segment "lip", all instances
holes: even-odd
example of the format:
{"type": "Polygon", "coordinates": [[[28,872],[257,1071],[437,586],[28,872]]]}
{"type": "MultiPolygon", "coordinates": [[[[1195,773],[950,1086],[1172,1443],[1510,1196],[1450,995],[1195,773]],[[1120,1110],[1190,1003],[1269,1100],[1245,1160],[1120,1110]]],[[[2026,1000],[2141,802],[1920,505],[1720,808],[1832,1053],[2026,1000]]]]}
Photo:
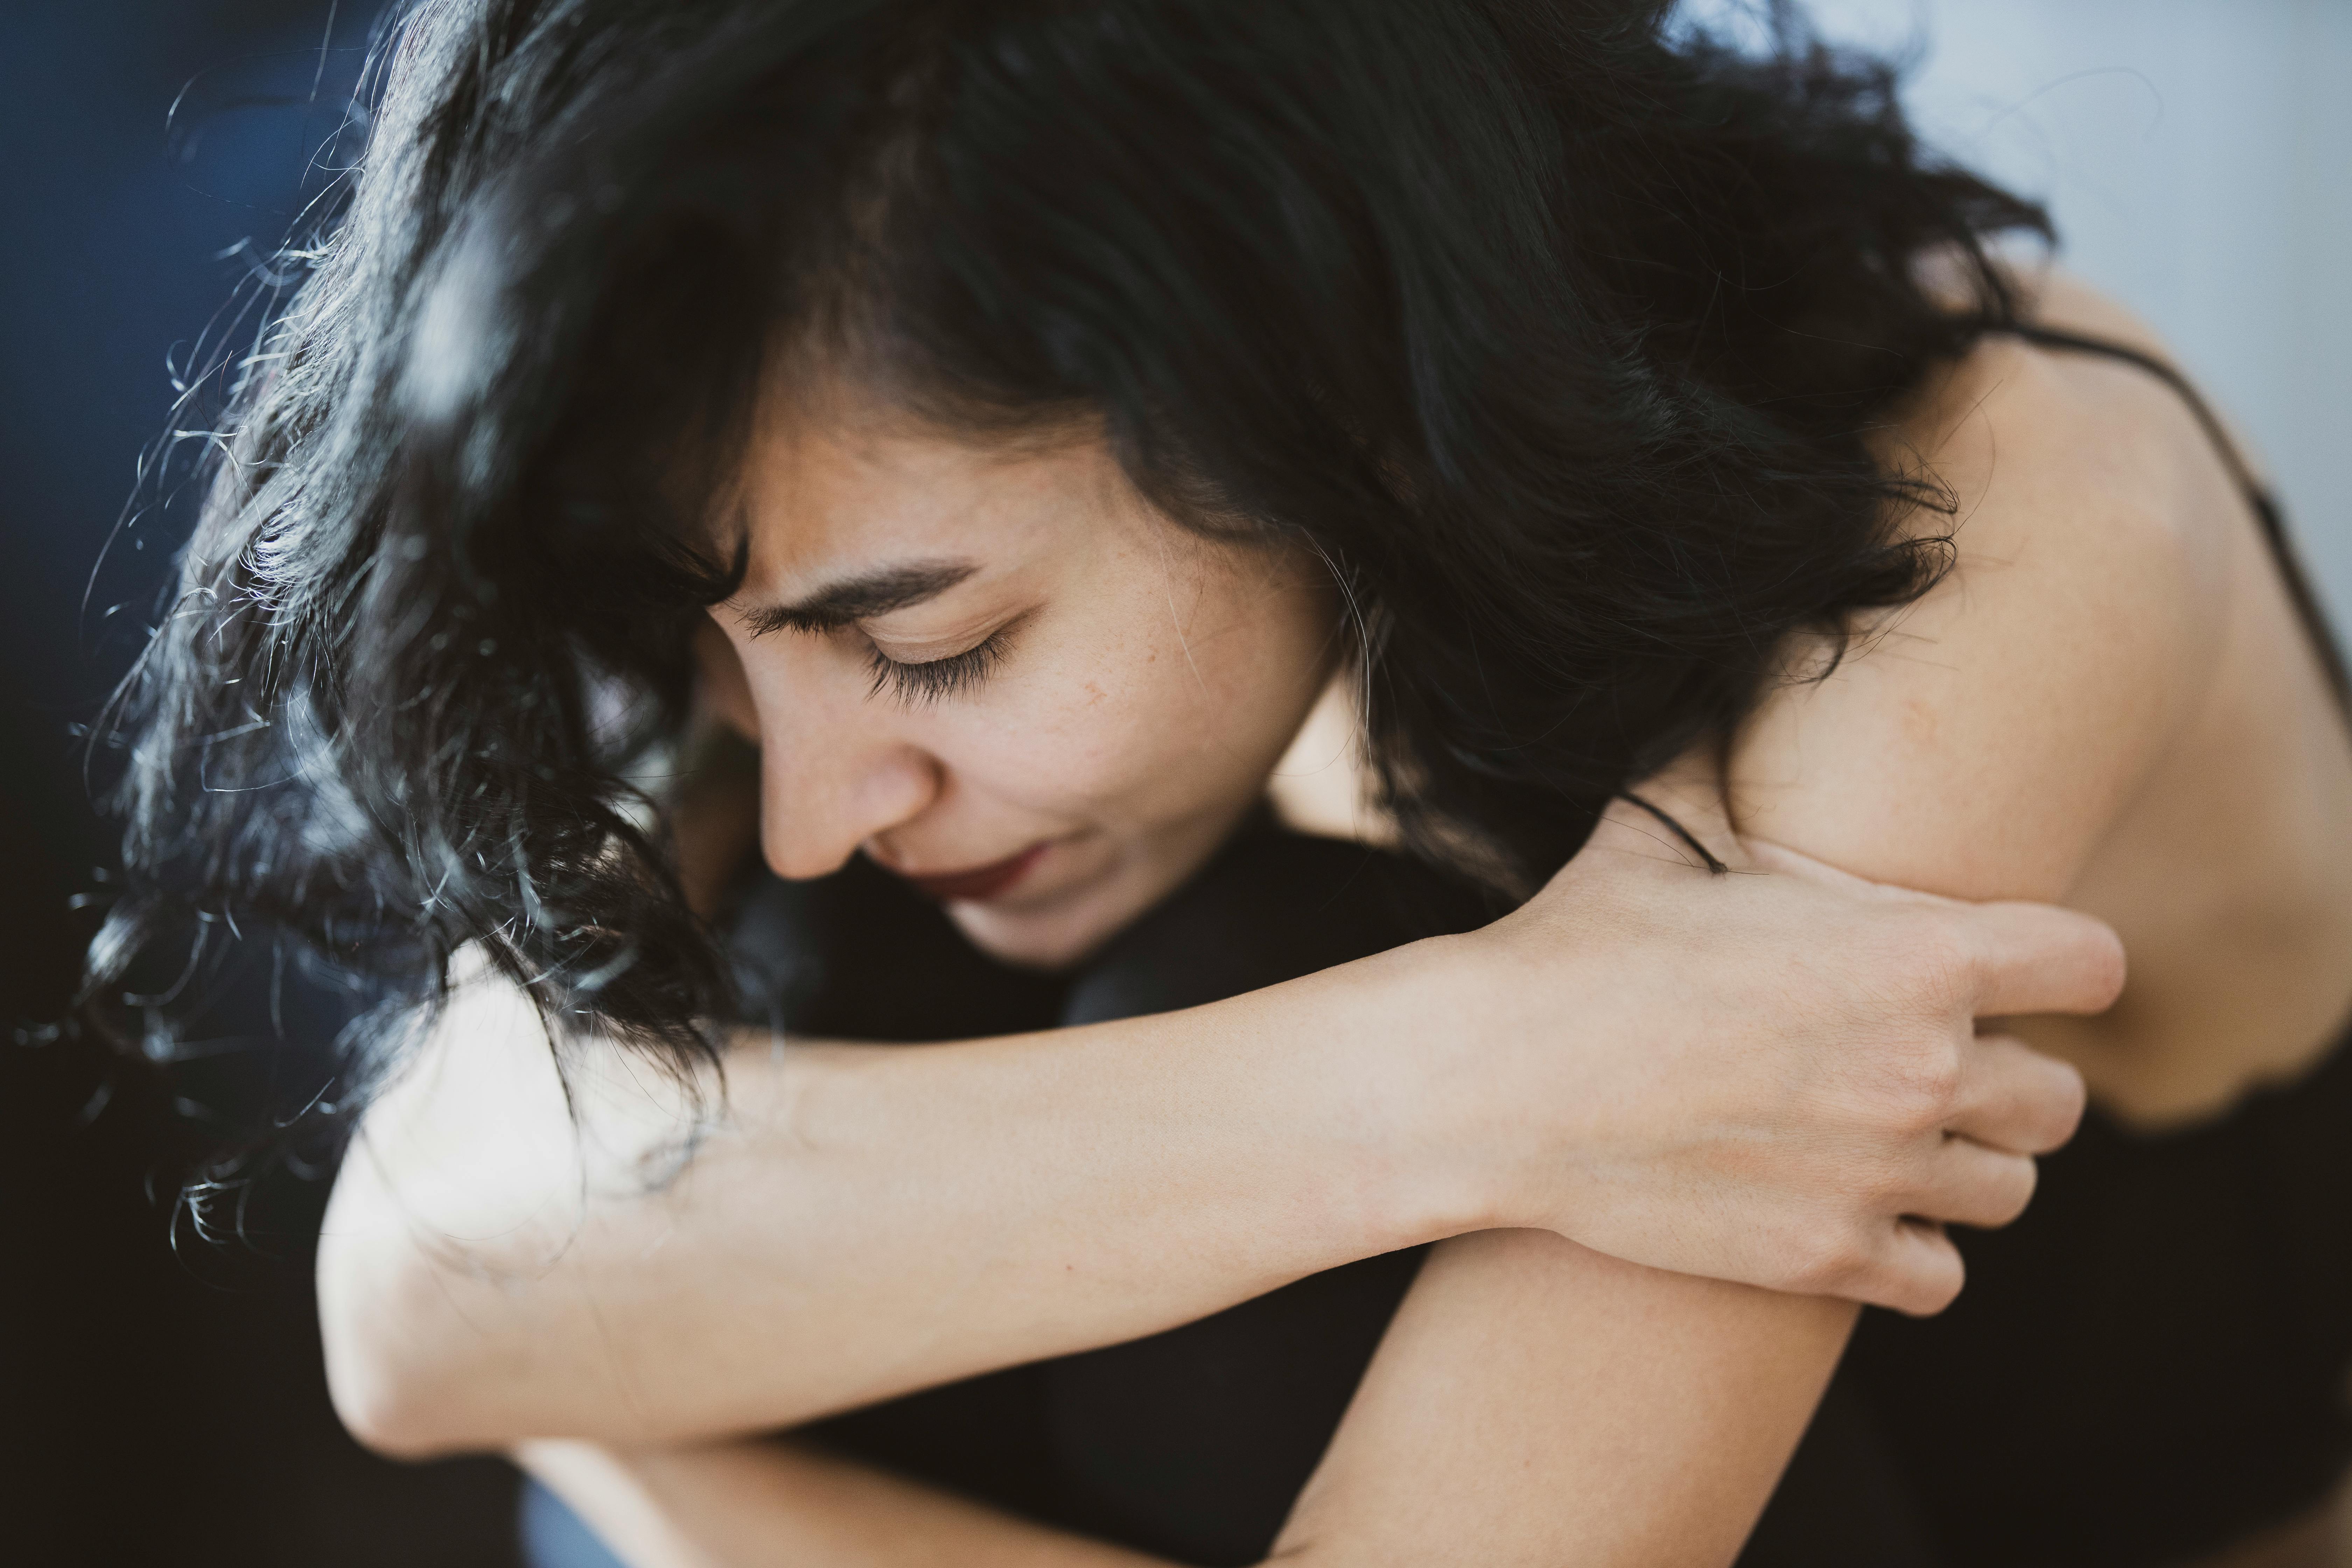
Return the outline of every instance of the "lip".
{"type": "Polygon", "coordinates": [[[1003,894],[1024,878],[1051,845],[1043,840],[1003,860],[955,871],[932,874],[898,873],[928,895],[941,901],[982,902],[1003,894]]]}

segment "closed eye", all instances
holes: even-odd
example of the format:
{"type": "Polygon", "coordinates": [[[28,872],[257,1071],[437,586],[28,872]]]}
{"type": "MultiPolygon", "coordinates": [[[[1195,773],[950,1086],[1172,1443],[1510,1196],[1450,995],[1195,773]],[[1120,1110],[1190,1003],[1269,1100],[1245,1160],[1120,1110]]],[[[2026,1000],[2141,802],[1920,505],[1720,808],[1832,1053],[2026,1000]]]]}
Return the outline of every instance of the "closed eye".
{"type": "Polygon", "coordinates": [[[1012,626],[1007,625],[966,651],[934,660],[905,661],[891,658],[877,647],[869,646],[868,664],[874,679],[868,696],[879,695],[887,687],[907,706],[919,706],[968,692],[980,684],[1002,661],[1007,652],[1012,626]]]}

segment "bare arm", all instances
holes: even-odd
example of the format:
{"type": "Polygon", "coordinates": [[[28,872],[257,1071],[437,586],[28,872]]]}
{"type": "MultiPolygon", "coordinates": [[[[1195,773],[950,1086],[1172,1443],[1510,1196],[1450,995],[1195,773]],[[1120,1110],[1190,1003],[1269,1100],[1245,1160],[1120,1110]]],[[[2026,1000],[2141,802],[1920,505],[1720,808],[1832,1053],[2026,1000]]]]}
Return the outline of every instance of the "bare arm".
{"type": "MultiPolygon", "coordinates": [[[[1852,1321],[1849,1308],[1633,1267],[1538,1231],[1496,1232],[1445,1243],[1411,1292],[1276,1553],[1280,1561],[1362,1568],[1393,1563],[1712,1564],[1733,1557],[1801,1429],[1852,1321]]],[[[2136,581],[2119,584],[2107,555],[2116,537],[2157,527],[2147,516],[2099,516],[2113,490],[2060,499],[2082,510],[2024,533],[2037,512],[1997,493],[1981,510],[1957,578],[1913,616],[1898,657],[1873,653],[1831,683],[1785,695],[1767,709],[1734,762],[1734,793],[1777,831],[1849,863],[1985,892],[2062,892],[2165,748],[2198,689],[2190,658],[2200,625],[2194,577],[2160,531],[2137,533],[2136,581]],[[2094,593],[2107,593],[2116,625],[2103,625],[2094,593]]],[[[1659,852],[1628,822],[1596,843],[1594,855],[1641,858],[1659,852]]],[[[984,1519],[941,1520],[942,1541],[993,1539],[984,1519]]],[[[1695,821],[1705,803],[1688,796],[1677,805],[1695,821]]],[[[843,1563],[903,1560],[843,1555],[843,1563]]]]}
{"type": "MultiPolygon", "coordinates": [[[[1711,1568],[1734,1557],[1793,1447],[1853,1319],[1850,1306],[1652,1270],[1589,1251],[1547,1232],[1496,1231],[1444,1243],[1424,1268],[1271,1560],[1300,1568],[1416,1568],[1455,1563],[1486,1568],[1711,1568]]],[[[519,1459],[563,1497],[631,1568],[1169,1568],[1160,1559],[1047,1527],[789,1440],[750,1439],[667,1448],[614,1448],[567,1441],[524,1445],[519,1459]]]]}
{"type": "Polygon", "coordinates": [[[675,1181],[657,1183],[633,1155],[677,1132],[622,1057],[585,1050],[586,1134],[577,1139],[535,1027],[509,999],[470,997],[366,1121],[339,1184],[320,1261],[324,1323],[338,1404],[364,1438],[412,1452],[569,1432],[639,1442],[771,1426],[1021,1359],[1081,1349],[1179,1322],[1339,1261],[1489,1225],[1542,1226],[1643,1262],[1934,1310],[1958,1286],[1957,1258],[1900,1215],[1969,1216],[2011,1205],[2032,1179],[2022,1159],[1970,1167],[1940,1146],[1947,1121],[2005,1151],[2042,1149],[2071,1127],[2080,1089],[2066,1071],[1976,1047],[1968,1019],[1983,1007],[2103,1005],[2119,965],[2105,933],[2035,910],[1965,911],[1893,893],[1754,877],[1713,883],[1679,864],[1582,857],[1519,914],[1474,936],[1427,944],[1189,1014],[968,1047],[806,1047],[750,1038],[733,1056],[724,1117],[675,1181]]]}
{"type": "MultiPolygon", "coordinates": [[[[1417,1568],[1453,1563],[1489,1568],[1712,1568],[1734,1557],[1793,1447],[1853,1321],[1851,1307],[1643,1268],[1593,1253],[1545,1232],[1508,1231],[1464,1237],[1438,1247],[1401,1310],[1324,1461],[1270,1559],[1299,1568],[1417,1568]]],[[[518,1458],[571,1504],[631,1568],[1167,1568],[1162,1560],[1047,1527],[789,1440],[746,1439],[672,1448],[615,1449],[567,1441],[525,1445],[518,1458]]]]}
{"type": "Polygon", "coordinates": [[[1162,1560],[1028,1521],[992,1508],[786,1439],[742,1439],[672,1448],[621,1449],[564,1440],[524,1445],[517,1461],[558,1493],[629,1568],[1173,1568],[1162,1560]]]}
{"type": "MultiPolygon", "coordinates": [[[[648,1187],[593,1103],[584,1163],[537,1032],[514,1001],[486,992],[455,1008],[413,1067],[370,1113],[339,1181],[320,1252],[321,1313],[338,1405],[362,1439],[407,1454],[570,1435],[645,1444],[778,1426],[994,1367],[1115,1342],[1183,1321],[1340,1261],[1472,1229],[1536,1226],[1656,1265],[1937,1309],[1958,1286],[1958,1260],[1901,1215],[2005,1216],[2032,1183],[2028,1163],[1943,1135],[1950,1124],[2006,1150],[2047,1148],[2072,1128],[2080,1086],[2069,1070],[1976,1043],[1972,1015],[2104,1005],[2121,978],[2113,938],[2092,921],[2025,907],[1979,909],[1791,875],[1711,878],[1670,856],[1582,856],[1528,908],[1480,933],[1423,943],[1209,1007],[1076,1030],[946,1047],[755,1047],[735,1053],[726,1114],[676,1179],[648,1187]]],[[[620,1111],[648,1103],[616,1054],[590,1054],[620,1111]]]]}
{"type": "MultiPolygon", "coordinates": [[[[734,1053],[725,1116],[675,1180],[651,1183],[632,1158],[660,1110],[616,1053],[595,1054],[583,1149],[535,1029],[515,1002],[487,993],[455,1009],[409,1072],[370,1114],[338,1186],[320,1257],[322,1309],[338,1403],[363,1438],[408,1453],[572,1434],[640,1444],[784,1426],[966,1374],[1155,1331],[1353,1258],[1480,1228],[1534,1226],[1656,1266],[1934,1310],[1959,1285],[1949,1246],[1902,1216],[1998,1221],[2024,1201],[2031,1166],[1988,1151],[2040,1151],[2063,1137],[2080,1103],[2072,1074],[1973,1036],[1970,1016],[2104,1006],[2120,978],[2110,938],[2046,910],[1968,910],[1879,889],[1695,872],[1629,814],[1630,856],[1601,840],[1524,910],[1475,935],[1433,942],[1185,1014],[952,1047],[786,1047],[761,1040],[734,1053]]],[[[1949,663],[1881,652],[1771,707],[1745,746],[1738,794],[1767,831],[1862,868],[1979,892],[2054,892],[2168,722],[2162,703],[2105,702],[2106,771],[2057,764],[2083,735],[2034,709],[2007,730],[1965,705],[1937,718],[1963,746],[1886,776],[1919,700],[1949,701],[1949,663]],[[1947,825],[1958,856],[2008,852],[2026,871],[1942,875],[1923,822],[1947,825]],[[1868,791],[1852,801],[1786,784],[1802,773],[1868,791]],[[2004,818],[1986,780],[2007,777],[2031,800],[2004,818]],[[1821,765],[1822,736],[1849,733],[1850,766],[1821,765]],[[2002,773],[1999,743],[2029,754],[2002,773]]],[[[2149,668],[2145,650],[2081,637],[2081,614],[2009,599],[2048,577],[2001,569],[2021,542],[1983,508],[1961,575],[1903,628],[1913,643],[1950,640],[1958,604],[2026,676],[1965,689],[2061,694],[2149,668]],[[2069,649],[2109,647],[2116,670],[2052,686],[2069,649]]]]}
{"type": "MultiPolygon", "coordinates": [[[[2148,425],[2032,355],[1996,350],[1959,373],[1947,405],[1968,413],[1919,433],[1969,507],[1954,575],[1829,679],[1775,693],[1732,752],[1727,784],[1748,826],[1854,870],[1976,897],[2063,897],[2169,750],[2202,696],[2222,584],[2200,564],[2199,534],[2165,514],[2164,470],[2133,444],[2148,425]]],[[[1409,1297],[1276,1555],[1303,1562],[1721,1564],[1734,1558],[1811,1413],[1853,1321],[1850,1308],[1642,1269],[1535,1232],[1496,1233],[1448,1243],[1409,1297]]],[[[1660,784],[1694,821],[1705,815],[1714,779],[1705,774],[1660,784]]]]}
{"type": "Polygon", "coordinates": [[[577,1132],[547,1051],[518,999],[494,989],[460,1002],[407,1076],[373,1108],[340,1177],[326,1224],[320,1279],[334,1387],[347,1421],[395,1450],[496,1445],[521,1436],[591,1435],[639,1443],[789,1425],[975,1372],[1139,1335],[1203,1315],[1307,1273],[1477,1221],[1466,1192],[1454,1213],[1437,1164],[1400,1139],[1393,1099],[1349,1025],[1361,988],[1383,987],[1411,953],[1357,980],[1315,979],[1195,1015],[940,1047],[802,1045],[751,1036],[729,1063],[725,1113],[673,1177],[647,1187],[677,1146],[672,1099],[608,1050],[583,1064],[577,1132]]]}
{"type": "MultiPolygon", "coordinates": [[[[1441,1245],[1408,1296],[1317,1476],[1303,1496],[1270,1560],[1302,1568],[1417,1568],[1454,1563],[1492,1568],[1712,1568],[1735,1557],[1793,1447],[1853,1321],[1851,1306],[1655,1271],[1596,1254],[1546,1232],[1496,1230],[1441,1245]]],[[[1166,1568],[1160,1559],[1046,1527],[793,1442],[754,1439],[667,1449],[618,1450],[563,1442],[526,1445],[520,1459],[574,1508],[631,1568],[1166,1568]]]]}
{"type": "Polygon", "coordinates": [[[1455,1563],[1494,1567],[1715,1568],[1734,1559],[1783,1468],[1844,1342],[1854,1311],[1848,1303],[1769,1292],[1630,1265],[1538,1231],[1496,1232],[1462,1238],[1439,1248],[1399,1312],[1332,1446],[1286,1527],[1275,1561],[1363,1568],[1455,1563]]]}

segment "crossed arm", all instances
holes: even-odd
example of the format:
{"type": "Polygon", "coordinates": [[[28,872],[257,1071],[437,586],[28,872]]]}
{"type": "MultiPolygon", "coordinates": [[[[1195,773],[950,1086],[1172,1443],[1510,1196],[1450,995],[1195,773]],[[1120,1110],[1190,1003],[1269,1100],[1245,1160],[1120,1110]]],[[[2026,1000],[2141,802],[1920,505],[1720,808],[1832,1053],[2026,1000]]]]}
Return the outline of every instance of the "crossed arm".
{"type": "Polygon", "coordinates": [[[1971,1031],[1971,1015],[2103,1006],[2120,978],[2112,936],[2088,921],[2028,906],[1980,909],[1783,875],[1709,878],[1626,827],[1633,851],[1597,842],[1542,902],[1469,937],[1426,942],[1186,1013],[937,1047],[744,1044],[730,1063],[727,1112],[669,1179],[648,1183],[646,1159],[674,1151],[674,1110],[614,1051],[583,1053],[569,1104],[527,1005],[471,986],[363,1123],[326,1216],[319,1274],[331,1382],[347,1423],[380,1448],[417,1454],[570,1435],[640,1445],[777,1428],[994,1368],[1150,1334],[1353,1258],[1484,1229],[1541,1228],[1651,1266],[1935,1310],[1958,1285],[1949,1247],[1902,1215],[1996,1222],[2017,1212],[2032,1181],[2022,1150],[2050,1147],[2073,1125],[2081,1089],[2069,1070],[1971,1031]]]}
{"type": "MultiPolygon", "coordinates": [[[[2023,1152],[2059,1142],[2081,1105],[2078,1080],[2001,1041],[1974,1039],[1969,1017],[2103,1007],[2121,980],[2110,941],[2049,910],[1979,910],[1790,875],[1705,879],[1622,817],[1538,901],[1502,923],[1189,1013],[1042,1037],[940,1047],[754,1050],[732,1072],[730,1114],[678,1178],[648,1193],[622,1157],[582,1168],[558,1100],[519,1091],[544,1054],[530,1034],[457,1010],[438,1048],[373,1112],[331,1210],[320,1281],[338,1400],[361,1435],[396,1451],[513,1445],[641,1563],[1141,1564],[1146,1559],[1034,1528],[803,1449],[736,1438],[963,1375],[1152,1332],[1352,1258],[1447,1236],[1402,1310],[1276,1554],[1304,1563],[1721,1563],[1737,1552],[1837,1354],[1852,1309],[1752,1284],[1939,1307],[1959,1282],[1949,1247],[1906,1215],[2000,1224],[2031,1191],[2023,1152]],[[417,1243],[419,1234],[461,1237],[462,1262],[417,1243]]],[[[1735,758],[1730,795],[1748,822],[1845,866],[1979,896],[2060,897],[2195,700],[2193,575],[2147,519],[2104,517],[2026,540],[2018,524],[2052,514],[2047,494],[1979,505],[1956,580],[1914,610],[1904,634],[1935,660],[1874,655],[1768,705],[1735,758]],[[2110,525],[2138,528],[2137,582],[2117,583],[2110,525]]]]}
{"type": "MultiPolygon", "coordinates": [[[[1622,1263],[1524,1221],[1635,1237],[1657,1258],[1736,1259],[1733,1232],[1788,1272],[1855,1267],[1818,1240],[1843,1233],[1809,1198],[2000,1221],[2023,1201],[2020,1163],[1942,1130],[1954,1120],[2008,1147],[2043,1147],[2063,1135],[2077,1104],[2062,1072],[1965,1036],[1969,1010],[2098,1004],[2114,984],[2114,953],[2095,929],[2032,910],[1975,916],[1888,894],[1949,977],[1957,929],[1989,945],[1963,969],[2000,981],[1940,1023],[1876,1018],[1842,1067],[1816,1037],[1733,1045],[1658,1027],[1677,982],[1685,1018],[1763,1016],[1766,994],[1691,995],[1739,970],[1664,964],[1640,1077],[1612,1077],[1549,1037],[1521,1058],[1457,1058],[1387,1088],[1363,1068],[1371,1017],[1348,1009],[1462,953],[1411,952],[1258,995],[1255,1013],[1177,1016],[1153,1038],[1096,1031],[936,1047],[819,1047],[739,1054],[729,1117],[677,1179],[648,1194],[632,1176],[623,1079],[590,1095],[584,1186],[524,1180],[582,1163],[542,1047],[478,998],[371,1117],[331,1213],[321,1285],[339,1394],[362,1436],[410,1452],[571,1433],[595,1442],[525,1442],[520,1452],[637,1564],[1141,1562],[793,1446],[732,1438],[988,1368],[1150,1332],[1351,1257],[1452,1233],[1409,1297],[1279,1549],[1297,1562],[1701,1563],[1728,1560],[1767,1493],[1842,1342],[1849,1307],[1622,1263]],[[1542,1103],[1613,1107],[1578,1133],[1495,1111],[1542,1103]],[[1351,1063],[1277,1047],[1361,1022],[1351,1063]],[[1443,1088],[1486,1068],[1525,1088],[1448,1106],[1443,1088]],[[1650,1138],[1634,1114],[1659,1081],[1683,1086],[1650,1138]],[[415,1246],[417,1233],[459,1238],[456,1257],[415,1246]],[[1370,1086],[1333,1108],[1316,1085],[1370,1086]],[[1758,1121],[1778,1080],[1783,1121],[1758,1121]],[[1884,1068],[1916,1055],[1916,1081],[1884,1068]],[[1717,1099],[1691,1092],[1703,1061],[1717,1099]]],[[[1626,828],[1618,868],[1710,897],[1820,896],[1795,930],[1854,917],[1848,892],[1763,877],[1707,880],[1626,828]]],[[[1888,1220],[1878,1241],[1940,1291],[1931,1238],[1888,1220]]],[[[1559,970],[1561,931],[1471,954],[1559,970]]],[[[1643,993],[1631,956],[1594,936],[1580,949],[1643,993]]],[[[1542,988],[1492,967],[1480,991],[1523,998],[1542,988]]],[[[1683,905],[1643,908],[1618,896],[1620,935],[1683,905]]],[[[1389,1005],[1380,1019],[1417,1025],[1441,1059],[1439,1020],[1389,1005]]],[[[1721,950],[1721,929],[1674,952],[1721,950]]]]}
{"type": "MultiPolygon", "coordinates": [[[[1283,1532],[1271,1562],[1351,1568],[1503,1565],[1712,1563],[1730,1561],[1770,1489],[1843,1342],[1851,1307],[1667,1273],[1611,1259],[1543,1231],[1492,1231],[1442,1243],[1405,1300],[1329,1449],[1283,1532]]],[[[524,1446],[520,1460],[567,1500],[632,1568],[747,1568],[770,1563],[843,1568],[1158,1568],[1162,1560],[1045,1528],[799,1444],[757,1439],[646,1450],[554,1441],[524,1446]]]]}

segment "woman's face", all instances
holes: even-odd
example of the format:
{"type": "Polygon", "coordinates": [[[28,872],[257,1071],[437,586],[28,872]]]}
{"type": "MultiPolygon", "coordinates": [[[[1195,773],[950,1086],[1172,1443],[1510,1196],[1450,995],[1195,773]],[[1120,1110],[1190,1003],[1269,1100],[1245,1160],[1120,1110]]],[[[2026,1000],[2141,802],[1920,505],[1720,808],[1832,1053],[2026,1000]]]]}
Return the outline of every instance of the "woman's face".
{"type": "Polygon", "coordinates": [[[759,738],[762,761],[761,836],[767,864],[786,879],[824,876],[858,850],[928,889],[978,946],[1008,961],[1049,966],[1073,962],[1171,890],[1204,859],[1253,803],[1331,672],[1336,616],[1328,577],[1296,551],[1208,541],[1176,525],[1139,498],[1099,437],[994,445],[940,437],[875,412],[799,401],[762,420],[745,482],[750,570],[740,593],[710,612],[741,665],[742,687],[720,671],[719,704],[759,738]]]}

